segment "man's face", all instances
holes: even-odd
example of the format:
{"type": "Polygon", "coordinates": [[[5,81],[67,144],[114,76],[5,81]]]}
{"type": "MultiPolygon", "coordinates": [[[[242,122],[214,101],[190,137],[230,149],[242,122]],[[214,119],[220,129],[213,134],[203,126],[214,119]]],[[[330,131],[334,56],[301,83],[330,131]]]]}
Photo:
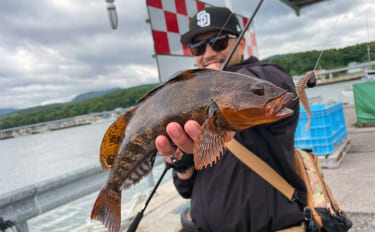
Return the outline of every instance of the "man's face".
{"type": "MultiPolygon", "coordinates": [[[[206,47],[204,54],[198,56],[194,56],[196,64],[199,68],[203,68],[220,69],[233,47],[236,41],[236,38],[228,38],[228,44],[227,48],[221,51],[217,52],[212,49],[207,42],[206,47]]],[[[227,66],[237,64],[241,62],[241,57],[244,51],[245,45],[245,39],[242,39],[240,43],[227,66]]],[[[193,40],[197,41],[205,39],[210,38],[218,34],[218,31],[213,31],[211,32],[207,32],[199,35],[193,40]]]]}

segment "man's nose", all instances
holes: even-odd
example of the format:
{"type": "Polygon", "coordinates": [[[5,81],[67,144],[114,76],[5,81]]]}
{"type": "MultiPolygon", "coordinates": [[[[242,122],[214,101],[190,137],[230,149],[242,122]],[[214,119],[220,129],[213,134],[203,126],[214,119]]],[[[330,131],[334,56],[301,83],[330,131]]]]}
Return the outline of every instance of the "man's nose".
{"type": "Polygon", "coordinates": [[[204,56],[209,57],[213,56],[217,54],[217,52],[213,50],[209,44],[208,42],[206,45],[206,47],[205,51],[204,56]]]}

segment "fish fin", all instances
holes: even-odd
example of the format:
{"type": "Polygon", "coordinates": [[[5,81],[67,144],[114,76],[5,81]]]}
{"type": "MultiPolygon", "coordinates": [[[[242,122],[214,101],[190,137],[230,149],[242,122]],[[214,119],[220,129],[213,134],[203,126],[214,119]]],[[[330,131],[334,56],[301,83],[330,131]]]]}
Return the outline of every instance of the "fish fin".
{"type": "Polygon", "coordinates": [[[155,161],[156,155],[156,151],[155,153],[150,155],[149,158],[148,158],[139,165],[138,166],[124,181],[121,186],[120,190],[125,190],[129,188],[133,185],[138,183],[142,178],[148,175],[151,171],[153,167],[155,161]]]}
{"type": "Polygon", "coordinates": [[[98,196],[92,210],[91,214],[91,218],[102,222],[107,229],[112,232],[120,232],[121,216],[121,191],[114,191],[108,187],[103,187],[98,196]]]}
{"type": "Polygon", "coordinates": [[[180,81],[185,80],[192,78],[198,74],[202,72],[212,72],[216,71],[217,73],[217,70],[202,68],[198,68],[200,69],[191,69],[177,72],[172,75],[172,78],[153,89],[144,95],[137,103],[138,104],[139,104],[145,101],[150,97],[152,96],[162,88],[167,85],[180,81]]]}
{"type": "Polygon", "coordinates": [[[195,141],[194,150],[194,159],[195,167],[198,171],[209,165],[212,166],[212,163],[216,163],[217,160],[219,160],[223,152],[226,139],[226,132],[215,125],[216,115],[211,115],[202,125],[195,141]]]}
{"type": "Polygon", "coordinates": [[[125,134],[126,127],[130,117],[135,110],[134,107],[133,109],[123,114],[116,119],[110,126],[105,133],[102,140],[100,148],[100,162],[102,169],[111,168],[114,163],[116,158],[125,134]]]}

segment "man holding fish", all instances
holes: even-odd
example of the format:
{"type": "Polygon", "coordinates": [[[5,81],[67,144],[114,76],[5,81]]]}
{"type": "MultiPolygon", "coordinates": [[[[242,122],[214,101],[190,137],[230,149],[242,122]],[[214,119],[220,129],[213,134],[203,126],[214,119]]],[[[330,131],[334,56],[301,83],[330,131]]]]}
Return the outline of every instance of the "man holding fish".
{"type": "MultiPolygon", "coordinates": [[[[219,162],[199,170],[194,169],[193,151],[195,139],[199,136],[199,130],[201,126],[197,121],[189,120],[183,126],[176,122],[170,122],[166,128],[169,138],[163,135],[158,136],[155,141],[156,147],[161,154],[172,156],[163,156],[166,162],[174,165],[173,177],[176,188],[181,195],[186,198],[191,198],[191,217],[199,231],[250,231],[254,232],[271,231],[278,231],[301,224],[304,220],[304,213],[297,201],[290,201],[240,161],[229,151],[225,149],[219,162]]],[[[297,189],[298,197],[300,202],[305,202],[305,185],[294,170],[294,133],[297,125],[299,112],[299,101],[292,101],[288,107],[294,111],[293,115],[276,122],[256,126],[236,133],[227,131],[227,140],[234,137],[243,145],[267,163],[297,189]]],[[[184,34],[181,39],[181,43],[189,47],[199,68],[220,69],[235,43],[238,36],[241,32],[241,28],[236,17],[229,9],[220,7],[208,7],[198,12],[189,23],[189,31],[184,34]]],[[[243,37],[225,71],[236,72],[266,80],[289,92],[296,93],[293,81],[289,74],[279,66],[270,64],[266,61],[259,61],[254,56],[242,61],[245,45],[245,40],[243,37]]]]}

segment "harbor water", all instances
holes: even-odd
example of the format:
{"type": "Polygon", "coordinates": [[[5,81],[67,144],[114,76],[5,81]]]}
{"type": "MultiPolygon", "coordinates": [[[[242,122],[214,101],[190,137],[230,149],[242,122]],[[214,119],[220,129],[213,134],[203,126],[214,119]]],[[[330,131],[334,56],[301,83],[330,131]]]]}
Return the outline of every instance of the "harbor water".
{"type": "MultiPolygon", "coordinates": [[[[0,167],[0,195],[33,184],[43,181],[85,168],[99,166],[99,149],[101,140],[104,132],[113,121],[107,121],[101,123],[32,135],[23,136],[5,140],[0,140],[0,160],[2,160],[0,167]]],[[[85,224],[89,218],[93,204],[94,203],[98,193],[96,192],[87,196],[41,215],[28,221],[29,231],[42,232],[65,232],[85,224]]],[[[139,184],[123,193],[122,203],[128,201],[139,192],[143,192],[150,188],[146,178],[139,184]]],[[[159,177],[163,168],[162,165],[155,168],[153,175],[157,178],[159,177]]],[[[169,181],[172,175],[167,175],[164,181],[169,181]]]]}
{"type": "MultiPolygon", "coordinates": [[[[98,153],[101,140],[106,128],[110,125],[111,121],[107,121],[101,123],[32,135],[24,136],[6,140],[0,140],[0,160],[2,161],[0,165],[0,195],[33,184],[74,171],[89,167],[99,166],[99,162],[98,153]]],[[[89,218],[92,206],[98,193],[94,193],[32,219],[28,221],[29,229],[31,232],[38,231],[68,231],[84,224],[89,218]]],[[[340,101],[345,103],[354,104],[352,89],[352,84],[360,82],[363,80],[356,80],[320,86],[306,91],[309,98],[319,96],[321,97],[321,103],[328,103],[336,101],[340,101]]],[[[123,203],[129,200],[138,192],[142,192],[150,188],[144,179],[141,183],[123,193],[123,203]]],[[[159,177],[163,168],[161,164],[153,174],[155,179],[159,177]]],[[[169,172],[165,181],[170,181],[171,175],[169,172]]]]}

